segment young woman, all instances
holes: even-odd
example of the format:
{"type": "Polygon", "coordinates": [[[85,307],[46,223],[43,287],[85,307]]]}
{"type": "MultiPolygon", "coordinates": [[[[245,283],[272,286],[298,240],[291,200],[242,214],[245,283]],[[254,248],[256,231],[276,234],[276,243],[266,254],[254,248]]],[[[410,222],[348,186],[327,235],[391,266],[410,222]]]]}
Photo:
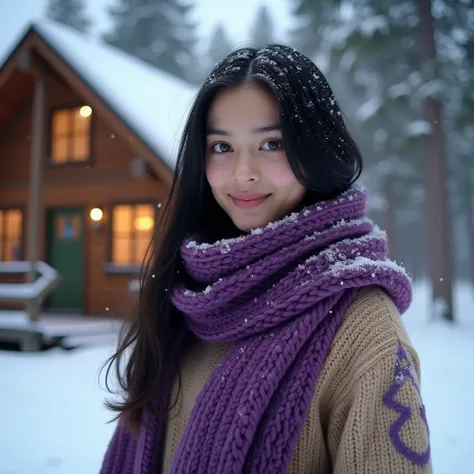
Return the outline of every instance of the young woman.
{"type": "Polygon", "coordinates": [[[411,283],[402,269],[387,259],[386,236],[366,216],[366,191],[354,184],[363,168],[360,152],[347,131],[337,103],[323,75],[310,60],[288,47],[273,45],[256,50],[248,48],[235,51],[218,64],[198,94],[185,129],[171,195],[157,239],[156,252],[143,277],[137,316],[126,329],[112,361],[125,393],[124,402],[108,404],[119,414],[119,422],[100,471],[105,474],[174,473],[184,474],[279,473],[306,474],[431,473],[428,427],[419,387],[420,363],[399,316],[411,304],[411,283]],[[126,361],[124,374],[118,368],[126,361]]]}

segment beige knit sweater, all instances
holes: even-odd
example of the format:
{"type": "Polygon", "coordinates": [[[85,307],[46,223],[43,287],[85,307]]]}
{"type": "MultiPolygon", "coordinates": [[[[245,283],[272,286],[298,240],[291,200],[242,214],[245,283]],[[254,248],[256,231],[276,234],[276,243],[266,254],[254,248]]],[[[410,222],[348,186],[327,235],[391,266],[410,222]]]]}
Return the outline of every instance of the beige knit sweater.
{"type": "MultiPolygon", "coordinates": [[[[431,463],[417,464],[408,459],[399,443],[394,443],[389,429],[399,416],[396,410],[384,404],[384,396],[400,373],[396,367],[413,365],[414,384],[410,379],[404,382],[395,397],[397,402],[411,408],[411,415],[398,434],[406,449],[419,453],[426,452],[429,446],[429,438],[426,425],[420,415],[422,401],[416,386],[419,382],[420,372],[419,360],[401,321],[399,313],[390,299],[382,290],[371,288],[360,290],[357,299],[348,310],[345,318],[334,340],[317,386],[317,390],[309,410],[308,417],[296,446],[287,474],[366,474],[432,473],[431,463]],[[400,346],[407,351],[408,358],[399,356],[400,346]]],[[[163,473],[168,473],[174,455],[198,394],[229,346],[199,341],[184,357],[181,366],[181,394],[169,417],[165,446],[163,473]]],[[[177,381],[175,382],[173,400],[176,399],[177,381]]]]}

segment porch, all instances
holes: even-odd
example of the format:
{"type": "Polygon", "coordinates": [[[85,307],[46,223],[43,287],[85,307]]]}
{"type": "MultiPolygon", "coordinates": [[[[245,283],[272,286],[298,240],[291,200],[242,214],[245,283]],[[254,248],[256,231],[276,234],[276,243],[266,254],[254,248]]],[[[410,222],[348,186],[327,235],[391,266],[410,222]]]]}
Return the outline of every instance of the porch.
{"type": "Polygon", "coordinates": [[[100,316],[42,313],[38,321],[32,321],[24,310],[2,310],[0,314],[0,348],[15,349],[22,351],[35,352],[53,347],[60,347],[64,349],[71,349],[81,346],[115,344],[121,325],[121,319],[100,316]]]}
{"type": "MultiPolygon", "coordinates": [[[[65,349],[71,349],[78,346],[116,343],[122,321],[120,317],[78,313],[52,312],[45,310],[43,303],[48,296],[55,290],[62,280],[61,274],[44,262],[16,261],[18,262],[0,262],[0,273],[21,275],[34,272],[36,279],[32,281],[20,283],[0,284],[0,302],[15,302],[20,304],[25,308],[16,310],[8,309],[0,310],[0,349],[16,349],[23,351],[34,352],[53,347],[61,347],[65,349]]],[[[127,290],[134,294],[137,286],[132,279],[127,290]]]]}

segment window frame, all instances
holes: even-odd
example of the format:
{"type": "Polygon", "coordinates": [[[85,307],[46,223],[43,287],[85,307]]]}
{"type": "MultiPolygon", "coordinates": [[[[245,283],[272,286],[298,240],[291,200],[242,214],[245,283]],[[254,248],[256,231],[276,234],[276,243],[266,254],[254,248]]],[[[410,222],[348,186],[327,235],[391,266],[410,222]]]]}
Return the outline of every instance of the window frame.
{"type": "Polygon", "coordinates": [[[113,262],[112,260],[113,256],[113,243],[114,235],[113,224],[114,226],[113,217],[113,212],[115,207],[122,206],[128,206],[151,205],[154,211],[154,222],[153,233],[156,232],[158,221],[158,215],[159,211],[158,206],[160,202],[155,199],[142,199],[138,200],[132,200],[112,202],[109,206],[108,211],[110,217],[109,220],[107,244],[107,258],[104,267],[105,273],[128,274],[132,274],[139,273],[141,269],[142,263],[121,265],[113,262]]]}
{"type": "MultiPolygon", "coordinates": [[[[11,210],[16,210],[21,212],[21,228],[20,241],[19,239],[20,245],[20,250],[19,261],[23,261],[25,257],[25,240],[26,234],[25,229],[26,219],[25,206],[20,206],[10,205],[8,206],[0,206],[0,210],[2,213],[11,210]]],[[[5,233],[0,233],[0,261],[7,261],[5,260],[1,260],[4,256],[3,253],[5,249],[5,233]]]]}
{"type": "Polygon", "coordinates": [[[51,107],[49,108],[48,123],[48,131],[47,135],[48,139],[46,161],[48,167],[59,168],[63,167],[90,166],[94,161],[94,146],[95,142],[94,138],[95,122],[95,113],[94,109],[91,105],[84,102],[75,102],[69,104],[51,107]],[[56,162],[52,156],[54,136],[53,131],[53,123],[55,112],[70,110],[82,107],[83,106],[90,106],[92,109],[92,114],[90,118],[89,145],[89,156],[87,160],[79,161],[71,160],[69,156],[67,161],[60,163],[56,162]]]}

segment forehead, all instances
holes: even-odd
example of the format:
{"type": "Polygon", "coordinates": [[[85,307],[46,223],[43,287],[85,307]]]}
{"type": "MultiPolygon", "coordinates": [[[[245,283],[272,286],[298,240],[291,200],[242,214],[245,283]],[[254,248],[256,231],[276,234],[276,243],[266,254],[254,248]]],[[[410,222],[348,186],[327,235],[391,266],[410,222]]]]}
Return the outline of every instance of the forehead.
{"type": "Polygon", "coordinates": [[[246,125],[249,128],[258,125],[267,125],[279,122],[279,111],[278,102],[271,92],[262,85],[257,83],[252,83],[221,91],[214,100],[209,111],[209,126],[221,128],[246,125]]]}

